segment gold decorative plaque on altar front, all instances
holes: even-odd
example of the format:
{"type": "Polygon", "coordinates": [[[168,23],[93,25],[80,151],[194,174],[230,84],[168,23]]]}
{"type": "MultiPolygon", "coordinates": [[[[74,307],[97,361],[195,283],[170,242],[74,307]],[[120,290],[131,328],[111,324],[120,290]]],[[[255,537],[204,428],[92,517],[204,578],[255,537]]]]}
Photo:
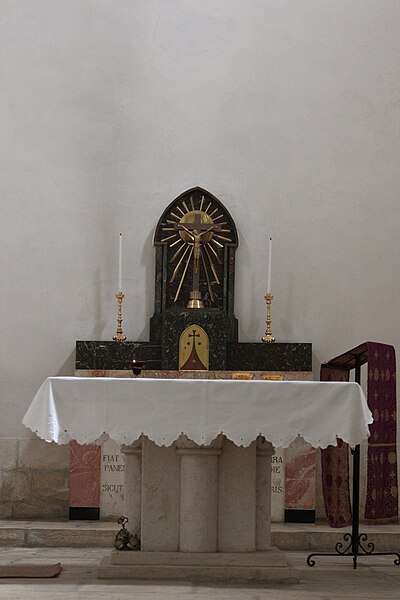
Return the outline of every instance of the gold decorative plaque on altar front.
{"type": "Polygon", "coordinates": [[[193,324],[186,328],[181,334],[179,344],[179,370],[189,371],[196,370],[208,370],[209,366],[209,341],[207,333],[199,325],[193,324]]]}

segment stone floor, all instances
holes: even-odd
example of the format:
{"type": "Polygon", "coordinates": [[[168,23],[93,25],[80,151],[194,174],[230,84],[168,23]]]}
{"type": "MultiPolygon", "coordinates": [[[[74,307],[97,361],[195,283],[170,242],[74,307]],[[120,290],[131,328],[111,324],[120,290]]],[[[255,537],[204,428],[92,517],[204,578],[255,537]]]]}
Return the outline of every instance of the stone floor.
{"type": "Polygon", "coordinates": [[[92,600],[189,600],[193,598],[215,600],[341,600],[349,599],[372,600],[398,600],[400,596],[400,567],[395,566],[387,557],[377,557],[360,559],[358,568],[354,571],[349,560],[341,558],[329,558],[320,559],[314,568],[307,567],[305,562],[307,554],[303,552],[287,552],[290,562],[300,570],[301,582],[296,585],[278,585],[265,587],[213,586],[196,586],[192,585],[156,582],[146,583],[135,583],[131,581],[106,581],[96,579],[96,567],[101,558],[110,552],[109,548],[68,548],[64,547],[46,548],[1,547],[0,552],[0,564],[37,563],[52,563],[60,561],[64,567],[61,574],[57,579],[38,580],[16,579],[0,579],[0,600],[92,600]]]}
{"type": "MultiPolygon", "coordinates": [[[[392,558],[376,556],[360,558],[357,570],[353,570],[351,559],[336,557],[317,558],[316,566],[311,568],[306,565],[306,557],[312,550],[332,551],[335,543],[350,529],[334,530],[323,524],[291,524],[275,523],[272,527],[272,542],[286,552],[292,565],[300,570],[301,582],[296,585],[272,585],[267,587],[203,586],[155,582],[147,583],[135,583],[131,581],[110,581],[97,579],[96,570],[98,562],[110,553],[114,536],[119,527],[116,523],[104,522],[70,521],[59,522],[0,520],[0,564],[61,562],[64,568],[59,578],[46,580],[0,579],[0,600],[78,600],[82,599],[137,600],[184,600],[192,598],[218,600],[343,600],[351,598],[363,600],[400,600],[400,566],[394,565],[392,558]]],[[[374,541],[377,551],[400,551],[400,525],[361,526],[361,531],[367,533],[369,541],[374,541]]]]}

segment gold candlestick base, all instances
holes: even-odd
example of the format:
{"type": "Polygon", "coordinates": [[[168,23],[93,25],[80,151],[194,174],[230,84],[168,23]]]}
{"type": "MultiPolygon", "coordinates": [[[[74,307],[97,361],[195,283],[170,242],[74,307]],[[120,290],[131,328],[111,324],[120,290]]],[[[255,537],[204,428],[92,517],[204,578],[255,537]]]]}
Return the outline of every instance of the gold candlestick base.
{"type": "Polygon", "coordinates": [[[270,334],[266,334],[262,337],[262,341],[265,343],[271,343],[275,342],[275,337],[270,334]]]}
{"type": "Polygon", "coordinates": [[[121,292],[117,292],[115,295],[117,299],[118,306],[117,321],[117,328],[116,333],[113,337],[113,340],[118,342],[125,341],[127,337],[123,334],[122,327],[122,303],[124,296],[125,295],[121,292]]]}
{"type": "Polygon", "coordinates": [[[271,326],[271,305],[273,297],[271,293],[266,293],[264,297],[266,302],[267,307],[266,330],[265,335],[261,338],[264,343],[271,343],[275,342],[275,338],[271,333],[270,324],[271,326]]]}
{"type": "Polygon", "coordinates": [[[187,308],[193,308],[195,309],[204,308],[204,305],[202,299],[201,292],[199,291],[191,291],[190,294],[190,299],[187,304],[187,308]]]}

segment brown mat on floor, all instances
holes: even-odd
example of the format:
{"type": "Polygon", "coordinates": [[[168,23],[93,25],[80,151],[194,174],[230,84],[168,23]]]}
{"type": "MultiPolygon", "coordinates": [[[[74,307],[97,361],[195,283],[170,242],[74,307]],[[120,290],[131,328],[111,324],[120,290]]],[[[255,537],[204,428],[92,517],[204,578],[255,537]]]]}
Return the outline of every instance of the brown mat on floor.
{"type": "Polygon", "coordinates": [[[0,578],[50,578],[58,576],[61,571],[61,563],[57,563],[50,565],[18,564],[14,565],[0,565],[0,578]]]}

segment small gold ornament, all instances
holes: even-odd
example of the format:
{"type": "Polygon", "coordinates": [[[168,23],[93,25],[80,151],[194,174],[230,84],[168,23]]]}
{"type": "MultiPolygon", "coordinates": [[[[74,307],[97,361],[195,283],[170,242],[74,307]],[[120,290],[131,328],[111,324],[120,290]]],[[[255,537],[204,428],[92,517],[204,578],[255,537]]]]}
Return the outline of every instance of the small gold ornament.
{"type": "Polygon", "coordinates": [[[233,372],[232,375],[232,379],[235,380],[253,380],[254,378],[254,373],[250,372],[233,372]]]}

